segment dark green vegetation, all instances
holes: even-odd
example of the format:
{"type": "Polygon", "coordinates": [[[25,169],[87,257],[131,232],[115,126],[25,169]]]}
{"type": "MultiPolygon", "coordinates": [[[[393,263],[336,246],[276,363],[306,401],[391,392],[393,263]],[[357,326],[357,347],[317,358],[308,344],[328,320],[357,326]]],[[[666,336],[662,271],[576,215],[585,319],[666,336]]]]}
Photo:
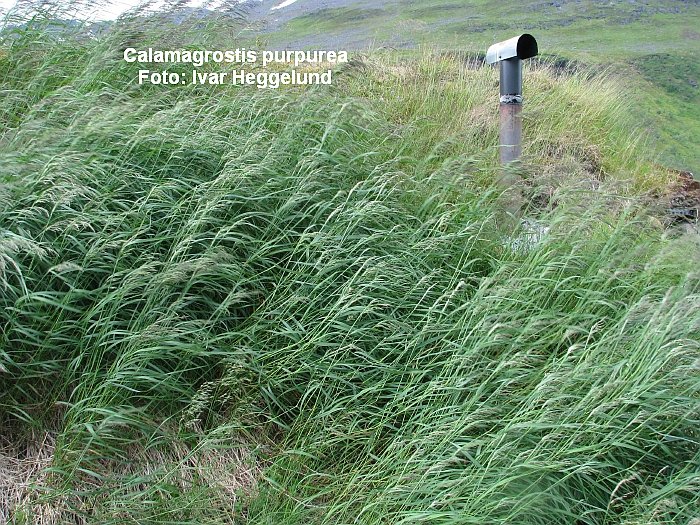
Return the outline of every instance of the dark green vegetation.
{"type": "Polygon", "coordinates": [[[697,89],[700,76],[700,65],[697,60],[689,60],[685,57],[672,54],[658,54],[656,55],[647,55],[637,60],[635,64],[646,80],[655,83],[668,94],[696,105],[700,104],[700,90],[697,89]]]}
{"type": "MultiPolygon", "coordinates": [[[[527,164],[522,174],[533,205],[528,214],[550,230],[538,244],[504,221],[495,184],[497,74],[436,53],[400,60],[391,55],[372,54],[337,72],[333,89],[265,91],[219,87],[138,87],[134,82],[138,66],[122,63],[118,48],[140,36],[125,26],[96,40],[24,29],[2,42],[0,61],[0,508],[0,519],[17,523],[466,524],[697,524],[700,454],[700,246],[695,238],[666,231],[644,202],[664,189],[667,176],[639,157],[639,145],[626,126],[627,102],[612,79],[561,73],[542,65],[528,70],[527,164]]],[[[225,33],[216,27],[190,33],[165,26],[159,35],[173,45],[208,45],[197,39],[225,33]]]]}
{"type": "Polygon", "coordinates": [[[669,166],[699,172],[700,168],[700,118],[698,60],[700,49],[700,7],[697,2],[669,0],[616,0],[609,2],[558,0],[554,1],[496,2],[483,0],[451,1],[442,0],[384,1],[369,2],[345,0],[326,3],[322,7],[314,0],[299,0],[295,4],[278,12],[281,25],[273,25],[265,36],[272,45],[297,47],[332,48],[358,48],[386,46],[407,49],[424,46],[484,53],[489,45],[524,32],[534,33],[543,53],[576,60],[583,63],[607,66],[625,82],[623,89],[638,102],[629,109],[652,139],[652,147],[645,153],[669,166]]]}

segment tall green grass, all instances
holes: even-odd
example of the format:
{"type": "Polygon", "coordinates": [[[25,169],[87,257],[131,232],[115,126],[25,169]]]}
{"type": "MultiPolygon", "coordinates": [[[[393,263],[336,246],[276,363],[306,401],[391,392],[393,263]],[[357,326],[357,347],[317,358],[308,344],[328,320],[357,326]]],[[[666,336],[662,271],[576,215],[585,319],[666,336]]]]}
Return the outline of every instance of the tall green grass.
{"type": "MultiPolygon", "coordinates": [[[[128,24],[93,40],[29,27],[4,38],[0,63],[1,116],[0,127],[0,404],[1,454],[21,472],[4,478],[0,518],[19,523],[77,523],[590,524],[692,523],[697,518],[700,408],[698,239],[665,231],[644,201],[665,179],[638,157],[638,144],[622,122],[626,107],[605,78],[558,74],[545,66],[528,71],[524,187],[539,202],[526,212],[549,230],[540,242],[524,242],[528,233],[505,225],[500,207],[496,162],[496,72],[428,53],[408,60],[374,53],[338,71],[333,89],[262,91],[231,88],[138,87],[134,67],[120,61],[118,49],[126,37],[137,38],[128,24]],[[50,445],[47,459],[32,463],[31,450],[42,435],[50,445]]],[[[184,44],[203,33],[172,35],[184,44]]]]}

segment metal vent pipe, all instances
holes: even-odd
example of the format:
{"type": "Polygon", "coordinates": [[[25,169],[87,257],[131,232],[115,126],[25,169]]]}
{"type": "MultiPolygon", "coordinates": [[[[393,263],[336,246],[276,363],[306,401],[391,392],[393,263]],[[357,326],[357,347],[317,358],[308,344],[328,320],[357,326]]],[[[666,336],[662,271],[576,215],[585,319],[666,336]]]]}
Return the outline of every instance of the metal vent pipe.
{"type": "Polygon", "coordinates": [[[500,69],[500,160],[502,164],[506,165],[520,158],[522,150],[522,119],[521,115],[522,105],[522,60],[537,56],[538,48],[535,38],[529,34],[524,34],[493,45],[487,50],[486,62],[490,64],[499,63],[500,69]]]}

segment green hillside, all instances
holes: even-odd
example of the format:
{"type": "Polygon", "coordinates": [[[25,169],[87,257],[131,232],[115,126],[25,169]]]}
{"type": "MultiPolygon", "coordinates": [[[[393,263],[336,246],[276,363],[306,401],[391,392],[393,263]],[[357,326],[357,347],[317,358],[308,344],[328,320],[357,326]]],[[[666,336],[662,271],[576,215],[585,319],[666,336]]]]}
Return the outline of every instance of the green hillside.
{"type": "MultiPolygon", "coordinates": [[[[625,81],[623,88],[627,96],[633,96],[638,103],[630,108],[637,122],[653,140],[647,153],[668,166],[700,172],[700,88],[700,74],[697,57],[700,52],[700,6],[697,2],[658,0],[616,0],[609,2],[558,0],[551,2],[534,1],[512,2],[422,0],[363,2],[339,1],[322,3],[310,0],[299,0],[295,4],[279,11],[279,22],[268,27],[265,37],[271,45],[295,48],[347,47],[353,49],[385,46],[406,50],[424,46],[481,53],[494,43],[524,32],[535,34],[543,53],[599,67],[608,67],[625,81]]],[[[278,2],[264,2],[265,10],[278,2]]]]}
{"type": "MultiPolygon", "coordinates": [[[[139,65],[122,60],[124,47],[210,48],[240,45],[242,27],[225,19],[188,24],[157,18],[123,20],[97,35],[38,21],[0,34],[0,522],[18,524],[96,524],[387,525],[426,524],[697,525],[700,518],[700,245],[697,234],[672,226],[665,213],[674,175],[655,164],[638,132],[625,77],[540,63],[528,64],[524,160],[515,172],[527,203],[521,222],[506,215],[499,183],[497,71],[438,47],[407,53],[389,49],[358,53],[334,71],[334,85],[260,90],[230,85],[138,85],[139,65]]],[[[669,105],[687,95],[671,80],[653,84],[669,105]]],[[[636,65],[647,79],[668,62],[644,60],[636,65]]]]}

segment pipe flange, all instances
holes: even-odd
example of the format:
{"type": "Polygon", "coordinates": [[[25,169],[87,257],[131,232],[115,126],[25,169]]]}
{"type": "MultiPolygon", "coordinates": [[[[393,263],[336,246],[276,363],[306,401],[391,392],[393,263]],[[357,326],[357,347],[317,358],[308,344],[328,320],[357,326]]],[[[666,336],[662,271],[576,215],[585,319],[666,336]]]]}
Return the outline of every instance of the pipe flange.
{"type": "Polygon", "coordinates": [[[500,103],[503,104],[522,104],[523,100],[523,99],[522,95],[501,95],[500,98],[500,103]]]}

